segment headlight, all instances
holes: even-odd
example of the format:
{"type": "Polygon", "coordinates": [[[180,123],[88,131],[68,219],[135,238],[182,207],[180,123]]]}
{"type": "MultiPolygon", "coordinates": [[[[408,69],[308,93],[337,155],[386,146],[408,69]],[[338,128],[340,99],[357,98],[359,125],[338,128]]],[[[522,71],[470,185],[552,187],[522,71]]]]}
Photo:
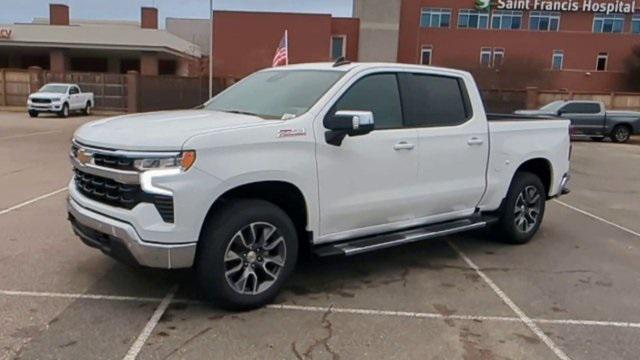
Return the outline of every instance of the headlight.
{"type": "Polygon", "coordinates": [[[163,169],[180,169],[183,171],[189,170],[194,164],[196,159],[196,155],[195,151],[186,151],[176,156],[166,157],[161,156],[150,158],[138,159],[134,161],[134,168],[140,171],[163,169]]]}

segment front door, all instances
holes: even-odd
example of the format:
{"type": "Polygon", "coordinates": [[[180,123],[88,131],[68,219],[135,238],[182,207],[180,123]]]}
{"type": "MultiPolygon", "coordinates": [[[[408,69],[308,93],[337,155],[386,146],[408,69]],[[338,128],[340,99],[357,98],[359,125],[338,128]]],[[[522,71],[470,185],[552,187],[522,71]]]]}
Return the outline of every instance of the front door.
{"type": "Polygon", "coordinates": [[[321,118],[316,133],[318,146],[317,154],[320,206],[320,234],[318,241],[323,242],[367,235],[386,230],[392,224],[402,223],[417,218],[415,197],[418,162],[417,152],[418,148],[417,130],[404,127],[401,103],[397,77],[396,73],[373,73],[354,81],[351,85],[330,110],[328,116],[340,110],[365,111],[373,111],[375,126],[375,130],[367,135],[355,137],[347,137],[340,146],[334,146],[326,143],[321,118]]]}
{"type": "Polygon", "coordinates": [[[605,123],[605,113],[603,107],[599,103],[591,102],[571,102],[560,109],[560,112],[562,117],[570,120],[572,127],[580,133],[588,135],[592,135],[603,134],[605,123]]]}

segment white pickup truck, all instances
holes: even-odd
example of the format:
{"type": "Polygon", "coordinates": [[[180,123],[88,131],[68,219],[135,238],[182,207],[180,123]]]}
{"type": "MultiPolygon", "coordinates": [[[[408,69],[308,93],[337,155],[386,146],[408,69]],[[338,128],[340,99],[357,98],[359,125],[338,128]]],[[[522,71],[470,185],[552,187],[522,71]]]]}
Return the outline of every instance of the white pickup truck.
{"type": "Polygon", "coordinates": [[[45,85],[35,93],[30,94],[27,101],[28,112],[31,117],[36,117],[41,113],[54,113],[61,117],[68,117],[71,111],[80,111],[86,115],[91,115],[91,110],[95,103],[93,93],[81,91],[79,86],[74,84],[50,83],[45,85]]]}
{"type": "Polygon", "coordinates": [[[255,73],[210,100],[201,110],[173,111],[123,116],[89,123],[75,131],[70,157],[75,173],[69,187],[68,213],[74,231],[85,243],[123,261],[155,268],[193,268],[205,296],[223,307],[241,309],[256,307],[272,301],[292,272],[300,252],[308,250],[320,256],[350,255],[490,226],[497,241],[520,244],[530,241],[542,223],[546,200],[568,192],[570,153],[569,120],[486,115],[476,84],[470,73],[442,68],[393,64],[335,63],[291,65],[255,73]]]}

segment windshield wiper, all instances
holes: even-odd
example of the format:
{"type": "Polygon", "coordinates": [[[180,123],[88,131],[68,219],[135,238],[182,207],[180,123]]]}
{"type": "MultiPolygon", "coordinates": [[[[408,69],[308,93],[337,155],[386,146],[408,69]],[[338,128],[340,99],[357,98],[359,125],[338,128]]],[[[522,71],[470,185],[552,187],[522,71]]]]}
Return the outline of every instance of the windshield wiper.
{"type": "Polygon", "coordinates": [[[237,110],[221,110],[221,111],[229,113],[246,115],[260,117],[262,118],[262,116],[258,114],[250,112],[237,110]]]}

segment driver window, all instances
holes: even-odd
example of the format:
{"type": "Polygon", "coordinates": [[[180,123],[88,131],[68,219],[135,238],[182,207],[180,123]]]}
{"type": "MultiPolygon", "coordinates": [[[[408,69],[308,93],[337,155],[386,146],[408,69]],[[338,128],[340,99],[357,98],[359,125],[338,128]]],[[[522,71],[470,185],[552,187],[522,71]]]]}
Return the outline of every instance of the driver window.
{"type": "Polygon", "coordinates": [[[387,129],[402,128],[403,124],[402,110],[396,74],[390,73],[369,75],[357,81],[338,101],[334,106],[334,113],[341,110],[364,111],[370,111],[374,114],[375,129],[387,129]]]}
{"type": "Polygon", "coordinates": [[[600,112],[600,108],[599,104],[593,103],[571,103],[563,107],[560,111],[566,114],[596,114],[600,112]]]}

